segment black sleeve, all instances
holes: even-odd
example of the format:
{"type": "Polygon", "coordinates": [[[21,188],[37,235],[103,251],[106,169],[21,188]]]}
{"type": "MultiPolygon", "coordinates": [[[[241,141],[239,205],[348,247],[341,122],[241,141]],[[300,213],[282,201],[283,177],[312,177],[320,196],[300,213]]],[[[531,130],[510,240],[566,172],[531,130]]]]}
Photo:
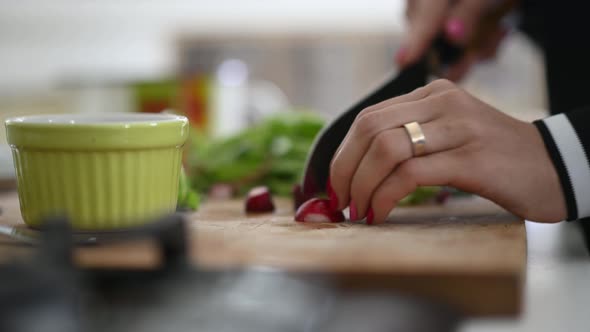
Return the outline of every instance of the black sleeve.
{"type": "Polygon", "coordinates": [[[590,21],[588,17],[588,5],[586,1],[564,0],[557,2],[549,0],[521,0],[521,28],[539,47],[545,59],[545,71],[548,90],[549,110],[553,116],[534,122],[541,134],[559,176],[568,211],[568,221],[590,216],[590,165],[588,161],[590,154],[590,47],[585,41],[585,37],[590,31],[590,21]]]}
{"type": "Polygon", "coordinates": [[[548,90],[549,108],[551,115],[583,109],[590,112],[590,93],[590,47],[587,42],[587,36],[590,31],[590,21],[588,15],[588,10],[590,6],[587,1],[571,0],[563,0],[558,2],[550,0],[522,0],[520,11],[521,15],[520,29],[528,35],[539,47],[544,57],[545,63],[545,72],[548,90]]]}
{"type": "Polygon", "coordinates": [[[588,160],[590,153],[590,109],[582,108],[575,111],[552,116],[534,123],[539,130],[561,181],[561,185],[566,202],[568,215],[568,220],[575,220],[581,218],[590,217],[590,164],[588,160]]]}

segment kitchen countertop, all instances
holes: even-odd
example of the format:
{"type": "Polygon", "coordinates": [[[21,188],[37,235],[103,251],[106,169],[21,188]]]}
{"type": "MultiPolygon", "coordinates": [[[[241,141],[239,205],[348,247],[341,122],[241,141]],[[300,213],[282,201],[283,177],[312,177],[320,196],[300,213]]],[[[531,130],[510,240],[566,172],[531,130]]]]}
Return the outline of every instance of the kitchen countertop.
{"type": "Polygon", "coordinates": [[[463,332],[512,331],[516,332],[549,331],[588,331],[590,327],[588,313],[590,302],[590,261],[579,225],[573,223],[543,224],[526,221],[528,254],[527,275],[525,290],[525,302],[522,316],[518,319],[484,319],[470,320],[463,324],[459,331],[463,332]]]}

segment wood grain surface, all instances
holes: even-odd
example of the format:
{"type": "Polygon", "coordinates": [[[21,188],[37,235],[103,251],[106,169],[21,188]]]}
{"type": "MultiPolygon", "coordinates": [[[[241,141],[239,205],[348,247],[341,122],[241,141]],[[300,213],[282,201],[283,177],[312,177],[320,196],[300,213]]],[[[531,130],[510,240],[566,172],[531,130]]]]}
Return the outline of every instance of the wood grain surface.
{"type": "MultiPolygon", "coordinates": [[[[243,211],[243,201],[208,201],[198,213],[188,214],[191,243],[191,258],[195,265],[205,269],[219,269],[262,266],[282,269],[292,272],[322,273],[331,276],[338,285],[348,288],[387,288],[448,303],[471,316],[516,315],[520,310],[526,260],[526,235],[523,221],[509,214],[490,202],[479,198],[454,199],[448,204],[396,209],[386,224],[373,226],[353,222],[304,224],[294,222],[290,201],[277,201],[278,211],[272,214],[246,215],[243,211]]],[[[112,247],[82,249],[76,254],[78,264],[85,266],[108,266],[111,260],[115,266],[125,266],[125,256],[130,263],[159,261],[147,245],[119,250],[112,247]]],[[[0,205],[4,212],[0,217],[0,223],[22,225],[15,195],[1,194],[0,205]]],[[[0,245],[0,258],[10,251],[5,245],[0,245]]]]}
{"type": "Polygon", "coordinates": [[[360,287],[391,288],[418,295],[425,296],[453,304],[466,313],[474,315],[512,315],[519,312],[526,260],[526,235],[523,221],[509,214],[491,202],[478,198],[456,199],[443,207],[437,205],[401,208],[394,211],[386,224],[374,226],[351,222],[339,223],[304,224],[294,222],[290,204],[283,202],[275,214],[247,216],[243,211],[243,202],[237,201],[208,202],[199,213],[192,216],[193,255],[200,266],[211,268],[223,268],[239,266],[269,266],[294,271],[325,272],[335,276],[337,281],[347,287],[360,287]]]}

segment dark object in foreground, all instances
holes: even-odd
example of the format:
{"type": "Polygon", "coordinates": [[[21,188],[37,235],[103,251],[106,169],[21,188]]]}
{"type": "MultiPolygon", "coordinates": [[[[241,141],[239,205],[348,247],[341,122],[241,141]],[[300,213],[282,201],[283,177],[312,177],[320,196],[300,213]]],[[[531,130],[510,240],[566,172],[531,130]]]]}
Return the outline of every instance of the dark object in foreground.
{"type": "Polygon", "coordinates": [[[0,265],[0,331],[27,332],[43,330],[64,332],[93,331],[237,331],[357,331],[363,329],[379,332],[392,331],[455,331],[460,317],[447,307],[421,299],[386,291],[345,292],[335,289],[327,276],[308,274],[292,274],[266,269],[249,269],[214,271],[204,271],[192,268],[186,262],[188,252],[185,226],[182,216],[175,215],[161,221],[148,232],[141,233],[156,240],[164,258],[164,264],[155,270],[111,269],[78,269],[72,264],[73,240],[65,219],[55,219],[44,231],[37,257],[30,261],[0,265]]]}
{"type": "Polygon", "coordinates": [[[312,198],[301,205],[298,209],[295,215],[295,220],[299,222],[343,222],[345,219],[344,215],[341,211],[337,210],[333,210],[330,206],[330,201],[327,199],[316,198],[312,198]]]}

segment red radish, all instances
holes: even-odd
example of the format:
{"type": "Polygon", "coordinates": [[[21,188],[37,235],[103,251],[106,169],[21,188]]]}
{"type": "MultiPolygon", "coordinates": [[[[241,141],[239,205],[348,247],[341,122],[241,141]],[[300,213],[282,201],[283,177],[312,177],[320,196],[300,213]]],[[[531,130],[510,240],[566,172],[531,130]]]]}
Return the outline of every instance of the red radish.
{"type": "Polygon", "coordinates": [[[441,188],[439,192],[436,194],[435,199],[436,203],[441,205],[443,204],[450,198],[451,194],[450,190],[446,188],[441,188]]]}
{"type": "Polygon", "coordinates": [[[312,198],[300,206],[295,215],[295,220],[299,222],[341,222],[345,220],[345,218],[342,212],[337,210],[330,209],[330,202],[328,199],[312,198]]]}
{"type": "Polygon", "coordinates": [[[250,190],[247,195],[245,209],[247,213],[253,213],[274,212],[275,208],[269,189],[265,186],[258,186],[260,187],[255,187],[250,190]]]}

